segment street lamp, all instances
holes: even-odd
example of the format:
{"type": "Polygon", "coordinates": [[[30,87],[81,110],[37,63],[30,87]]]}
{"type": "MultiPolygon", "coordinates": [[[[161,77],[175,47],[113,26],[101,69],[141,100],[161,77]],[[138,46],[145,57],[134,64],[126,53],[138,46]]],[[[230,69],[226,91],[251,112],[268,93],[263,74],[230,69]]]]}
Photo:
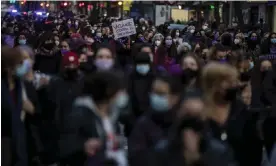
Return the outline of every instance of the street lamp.
{"type": "Polygon", "coordinates": [[[179,7],[177,8],[182,9],[182,6],[180,5],[177,6],[179,7]]]}
{"type": "Polygon", "coordinates": [[[120,6],[124,3],[121,1],[119,1],[118,4],[120,6]]]}

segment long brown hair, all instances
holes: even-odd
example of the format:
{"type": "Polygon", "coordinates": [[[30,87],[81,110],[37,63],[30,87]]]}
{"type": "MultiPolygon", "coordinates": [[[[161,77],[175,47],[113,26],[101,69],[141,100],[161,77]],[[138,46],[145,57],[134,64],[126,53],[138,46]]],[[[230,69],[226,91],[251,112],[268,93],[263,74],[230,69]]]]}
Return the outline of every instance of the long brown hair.
{"type": "MultiPolygon", "coordinates": [[[[208,64],[203,68],[201,77],[202,89],[204,96],[204,100],[207,106],[212,107],[215,105],[216,90],[219,85],[224,81],[233,76],[238,78],[238,72],[236,68],[228,64],[223,64],[216,62],[211,62],[208,64]]],[[[213,114],[210,112],[206,114],[213,114]]],[[[211,108],[210,111],[212,110],[211,108]]]]}

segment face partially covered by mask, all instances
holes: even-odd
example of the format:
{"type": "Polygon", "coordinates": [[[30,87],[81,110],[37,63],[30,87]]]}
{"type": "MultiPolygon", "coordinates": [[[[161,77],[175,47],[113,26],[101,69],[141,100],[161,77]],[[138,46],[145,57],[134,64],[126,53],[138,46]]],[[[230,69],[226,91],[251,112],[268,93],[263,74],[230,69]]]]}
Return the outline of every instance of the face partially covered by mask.
{"type": "Polygon", "coordinates": [[[173,39],[166,39],[165,42],[166,46],[171,46],[173,41],[171,40],[173,39]]]}
{"type": "Polygon", "coordinates": [[[138,72],[139,74],[144,75],[148,74],[148,73],[150,70],[150,65],[148,64],[137,64],[136,67],[137,74],[138,72]]]}
{"type": "Polygon", "coordinates": [[[122,92],[118,92],[120,93],[116,96],[114,103],[113,103],[115,107],[120,108],[124,108],[128,105],[129,99],[129,97],[127,93],[123,91],[122,92]]]}
{"type": "Polygon", "coordinates": [[[155,41],[155,45],[158,46],[162,45],[161,44],[161,39],[160,41],[159,39],[155,41]]]}
{"type": "Polygon", "coordinates": [[[24,77],[32,68],[32,64],[30,60],[27,59],[23,61],[23,63],[16,68],[16,75],[19,77],[24,77]]]}
{"type": "Polygon", "coordinates": [[[110,50],[106,48],[103,48],[99,50],[98,51],[96,55],[96,58],[94,62],[94,64],[97,68],[99,70],[110,70],[114,65],[114,60],[112,54],[110,50]]]}
{"type": "Polygon", "coordinates": [[[78,75],[78,68],[65,68],[65,74],[66,78],[71,79],[76,79],[78,75]]]}

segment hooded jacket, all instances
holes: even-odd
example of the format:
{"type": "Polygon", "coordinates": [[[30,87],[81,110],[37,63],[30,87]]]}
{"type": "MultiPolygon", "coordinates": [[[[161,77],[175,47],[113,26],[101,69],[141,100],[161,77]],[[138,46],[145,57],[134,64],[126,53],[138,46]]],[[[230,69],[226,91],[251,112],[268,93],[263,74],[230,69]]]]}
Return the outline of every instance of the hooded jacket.
{"type": "MultiPolygon", "coordinates": [[[[81,165],[85,163],[87,165],[100,166],[104,164],[106,157],[105,151],[106,149],[107,134],[104,128],[103,121],[99,115],[96,111],[96,106],[94,102],[91,98],[87,96],[78,97],[73,104],[72,113],[68,116],[66,125],[61,135],[59,143],[60,153],[60,157],[65,160],[71,165],[81,165]],[[88,158],[84,152],[84,145],[86,141],[91,138],[95,138],[98,139],[102,142],[102,146],[96,154],[97,155],[88,158]]],[[[118,116],[117,111],[113,110],[114,114],[110,114],[110,120],[113,126],[118,126],[117,122],[118,116]]],[[[119,131],[117,127],[114,132],[118,134],[119,131]]],[[[118,160],[124,160],[121,154],[118,160]]]]}

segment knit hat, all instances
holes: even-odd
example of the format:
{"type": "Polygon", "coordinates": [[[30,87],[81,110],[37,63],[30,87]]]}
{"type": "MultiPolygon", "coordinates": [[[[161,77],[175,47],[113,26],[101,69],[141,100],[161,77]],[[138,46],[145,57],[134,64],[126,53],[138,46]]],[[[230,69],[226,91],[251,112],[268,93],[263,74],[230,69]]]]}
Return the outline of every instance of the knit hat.
{"type": "Polygon", "coordinates": [[[79,64],[78,55],[73,52],[67,52],[62,58],[62,65],[63,67],[67,66],[74,65],[78,66],[79,64]]]}

